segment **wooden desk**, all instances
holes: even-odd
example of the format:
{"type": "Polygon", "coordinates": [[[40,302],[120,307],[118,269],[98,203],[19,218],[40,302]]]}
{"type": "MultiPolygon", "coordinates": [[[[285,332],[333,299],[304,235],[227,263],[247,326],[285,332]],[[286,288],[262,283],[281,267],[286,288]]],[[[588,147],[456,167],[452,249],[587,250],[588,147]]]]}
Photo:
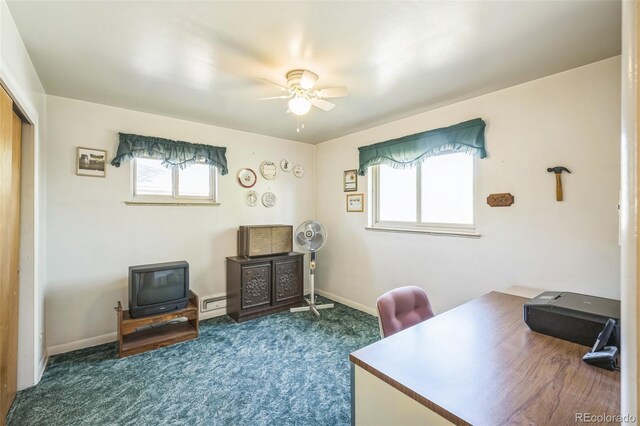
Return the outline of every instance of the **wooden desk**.
{"type": "MultiPolygon", "coordinates": [[[[522,320],[524,298],[496,292],[492,292],[399,333],[350,354],[353,374],[355,424],[383,423],[393,418],[394,408],[400,416],[400,410],[385,402],[401,396],[411,398],[414,405],[406,410],[417,407],[445,423],[483,425],[551,425],[576,424],[576,413],[620,415],[620,373],[607,371],[587,365],[580,359],[589,348],[574,343],[532,332],[522,320]],[[379,388],[373,401],[366,396],[366,388],[371,388],[373,377],[396,395],[381,398],[379,388]],[[392,415],[382,420],[385,411],[392,415]]],[[[424,424],[424,418],[409,418],[405,415],[398,423],[424,424]]]]}

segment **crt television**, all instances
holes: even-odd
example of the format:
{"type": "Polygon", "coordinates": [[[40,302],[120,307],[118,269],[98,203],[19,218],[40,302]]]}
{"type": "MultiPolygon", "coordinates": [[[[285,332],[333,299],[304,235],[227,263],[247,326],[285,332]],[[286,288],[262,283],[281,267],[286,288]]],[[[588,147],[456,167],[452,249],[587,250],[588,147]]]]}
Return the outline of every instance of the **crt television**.
{"type": "Polygon", "coordinates": [[[129,267],[129,310],[131,318],[135,318],[167,312],[187,307],[189,298],[189,264],[185,261],[163,263],[134,266],[129,267]]]}

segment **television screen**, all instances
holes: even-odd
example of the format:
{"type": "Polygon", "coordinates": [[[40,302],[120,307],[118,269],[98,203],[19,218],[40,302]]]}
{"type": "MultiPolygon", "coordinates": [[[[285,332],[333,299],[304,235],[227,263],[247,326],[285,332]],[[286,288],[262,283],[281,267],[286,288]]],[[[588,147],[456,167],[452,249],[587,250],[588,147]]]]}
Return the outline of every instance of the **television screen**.
{"type": "Polygon", "coordinates": [[[185,268],[172,269],[137,273],[134,277],[138,291],[137,296],[137,305],[141,307],[178,299],[185,297],[185,268]]]}
{"type": "Polygon", "coordinates": [[[146,265],[130,266],[129,271],[129,313],[132,318],[169,312],[187,307],[189,299],[189,264],[185,261],[178,261],[146,265]]]}

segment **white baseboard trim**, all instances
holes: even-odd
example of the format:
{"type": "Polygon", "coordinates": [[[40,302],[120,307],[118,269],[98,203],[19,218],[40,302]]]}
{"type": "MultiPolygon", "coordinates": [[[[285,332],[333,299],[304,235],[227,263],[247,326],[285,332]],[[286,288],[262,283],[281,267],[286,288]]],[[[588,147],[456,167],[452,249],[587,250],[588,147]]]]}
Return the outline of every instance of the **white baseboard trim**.
{"type": "Polygon", "coordinates": [[[38,384],[41,380],[42,378],[47,365],[49,356],[48,355],[48,351],[45,350],[45,352],[41,358],[40,361],[38,368],[40,369],[36,372],[36,379],[34,385],[38,384]]]}
{"type": "Polygon", "coordinates": [[[80,340],[49,347],[47,349],[48,355],[50,356],[73,351],[84,348],[95,346],[106,343],[112,342],[117,340],[117,333],[114,332],[103,335],[80,340]]]}
{"type": "MultiPolygon", "coordinates": [[[[116,341],[117,339],[117,334],[116,332],[89,338],[66,343],[60,345],[52,346],[47,348],[47,355],[44,359],[44,368],[49,356],[70,352],[76,350],[99,345],[116,341]]],[[[226,315],[226,309],[222,309],[201,313],[200,316],[200,321],[224,315],[226,315]]],[[[45,369],[43,368],[39,375],[41,376],[45,369]]]]}
{"type": "MultiPolygon", "coordinates": [[[[59,345],[48,347],[45,356],[41,361],[43,363],[41,371],[39,373],[41,378],[49,356],[55,355],[111,342],[118,340],[116,332],[66,343],[59,345]]],[[[317,294],[331,299],[345,305],[372,315],[377,316],[377,310],[322,290],[316,290],[317,294]]],[[[220,309],[202,313],[201,312],[199,320],[201,321],[220,316],[227,315],[226,309],[220,309]]]]}
{"type": "Polygon", "coordinates": [[[322,290],[316,289],[315,292],[319,295],[323,296],[350,307],[361,311],[377,317],[377,309],[369,307],[350,300],[322,290]]]}

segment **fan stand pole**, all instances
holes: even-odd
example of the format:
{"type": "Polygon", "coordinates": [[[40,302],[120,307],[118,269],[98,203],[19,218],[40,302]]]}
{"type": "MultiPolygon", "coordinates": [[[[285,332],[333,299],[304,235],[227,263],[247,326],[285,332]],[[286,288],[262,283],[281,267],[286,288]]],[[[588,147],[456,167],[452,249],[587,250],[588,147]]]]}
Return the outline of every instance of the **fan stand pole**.
{"type": "Polygon", "coordinates": [[[334,308],[334,304],[316,304],[316,300],[314,284],[314,276],[316,264],[315,259],[315,252],[310,252],[310,262],[309,266],[310,272],[310,297],[305,299],[309,306],[305,306],[296,308],[291,308],[289,312],[299,312],[312,311],[316,316],[320,316],[318,310],[325,309],[334,308]]]}

